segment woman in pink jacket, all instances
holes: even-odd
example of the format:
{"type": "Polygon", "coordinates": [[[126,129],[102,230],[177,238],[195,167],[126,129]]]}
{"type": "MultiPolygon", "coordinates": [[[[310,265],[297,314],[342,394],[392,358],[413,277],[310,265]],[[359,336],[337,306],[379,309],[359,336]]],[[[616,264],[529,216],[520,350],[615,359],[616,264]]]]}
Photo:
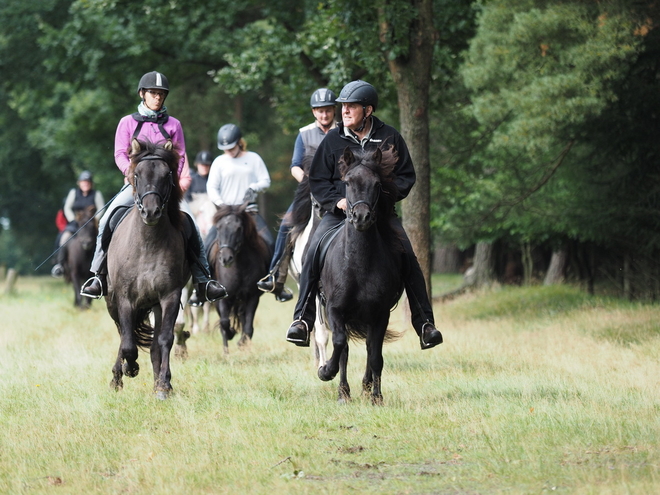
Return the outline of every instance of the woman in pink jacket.
{"type": "MultiPolygon", "coordinates": [[[[137,112],[122,118],[117,127],[115,138],[115,163],[125,176],[130,165],[129,152],[133,138],[158,143],[171,141],[181,157],[178,169],[180,187],[185,191],[190,184],[190,176],[186,162],[185,141],[181,123],[175,118],[168,115],[164,102],[169,92],[169,85],[166,77],[161,73],[154,71],[143,75],[139,83],[137,92],[141,99],[137,112]]],[[[90,269],[95,275],[83,284],[80,295],[96,299],[104,296],[107,288],[105,260],[106,256],[102,246],[102,238],[108,220],[116,209],[123,206],[130,206],[134,202],[132,189],[127,182],[111,203],[99,223],[99,230],[94,258],[90,269]]],[[[208,263],[199,232],[195,224],[196,234],[189,240],[189,244],[196,254],[189,262],[198,297],[202,300],[214,301],[227,295],[225,288],[216,281],[211,279],[208,263]]],[[[194,218],[187,212],[190,217],[194,225],[194,218]]]]}

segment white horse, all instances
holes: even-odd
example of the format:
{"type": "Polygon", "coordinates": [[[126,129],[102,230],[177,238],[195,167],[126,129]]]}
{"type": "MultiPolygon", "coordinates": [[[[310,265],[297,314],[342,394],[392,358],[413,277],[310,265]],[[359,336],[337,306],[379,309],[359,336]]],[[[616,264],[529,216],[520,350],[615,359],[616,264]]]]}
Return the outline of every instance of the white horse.
{"type": "MultiPolygon", "coordinates": [[[[312,212],[309,221],[302,232],[298,235],[294,241],[293,250],[288,268],[288,272],[298,284],[304,260],[305,248],[319,219],[317,212],[317,207],[312,204],[312,212]]],[[[330,335],[330,329],[326,326],[320,297],[317,296],[316,307],[316,316],[313,333],[315,365],[317,369],[324,365],[327,360],[327,346],[330,335]]]]}

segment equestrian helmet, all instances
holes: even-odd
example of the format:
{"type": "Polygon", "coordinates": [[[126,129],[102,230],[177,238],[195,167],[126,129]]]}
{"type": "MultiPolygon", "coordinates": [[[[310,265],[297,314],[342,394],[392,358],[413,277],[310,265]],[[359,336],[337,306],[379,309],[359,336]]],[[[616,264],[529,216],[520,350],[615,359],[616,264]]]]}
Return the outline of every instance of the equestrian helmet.
{"type": "Polygon", "coordinates": [[[198,152],[196,156],[195,161],[196,164],[211,165],[213,158],[210,152],[205,150],[198,152]]]}
{"type": "Polygon", "coordinates": [[[312,95],[310,99],[310,105],[312,108],[316,108],[328,106],[335,106],[336,96],[333,91],[326,88],[320,88],[315,91],[312,95]]]}
{"type": "Polygon", "coordinates": [[[238,142],[242,136],[241,132],[239,127],[233,124],[225,124],[219,129],[218,134],[218,148],[221,150],[225,150],[232,149],[238,142]]]}
{"type": "Polygon", "coordinates": [[[90,171],[86,170],[83,170],[78,177],[77,181],[79,182],[84,181],[88,181],[92,182],[93,180],[93,175],[90,171]]]}
{"type": "Polygon", "coordinates": [[[140,93],[140,91],[148,89],[159,89],[169,93],[169,84],[167,79],[165,75],[156,71],[152,71],[147,73],[142,76],[139,82],[137,92],[140,93]]]}
{"type": "Polygon", "coordinates": [[[356,80],[345,85],[342,89],[339,96],[336,101],[340,103],[347,103],[351,102],[360,104],[364,107],[371,105],[374,111],[376,110],[378,102],[378,95],[374,87],[370,84],[361,80],[356,80]]]}

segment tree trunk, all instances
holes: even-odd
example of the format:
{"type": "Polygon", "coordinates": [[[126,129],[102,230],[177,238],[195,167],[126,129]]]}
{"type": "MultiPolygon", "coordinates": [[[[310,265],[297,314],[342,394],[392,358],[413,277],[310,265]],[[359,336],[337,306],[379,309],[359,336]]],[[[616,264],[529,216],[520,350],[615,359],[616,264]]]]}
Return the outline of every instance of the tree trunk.
{"type": "Polygon", "coordinates": [[[626,252],[623,259],[623,297],[628,300],[632,300],[633,296],[632,281],[632,269],[631,256],[626,252]]]}
{"type": "Polygon", "coordinates": [[[433,258],[433,273],[454,274],[459,273],[461,268],[460,257],[460,252],[456,246],[452,244],[440,244],[435,248],[433,258]]]}
{"type": "Polygon", "coordinates": [[[559,249],[553,250],[549,267],[546,273],[544,280],[543,285],[549,285],[560,284],[564,282],[567,264],[568,262],[568,248],[563,244],[559,249]]]}
{"type": "Polygon", "coordinates": [[[481,243],[476,244],[473,267],[476,287],[489,287],[495,281],[494,270],[493,243],[481,243]]]}
{"type": "MultiPolygon", "coordinates": [[[[407,199],[402,202],[403,224],[411,242],[426,280],[429,295],[431,294],[430,283],[431,265],[430,244],[430,207],[429,112],[429,92],[434,38],[432,0],[411,0],[410,4],[418,14],[407,27],[410,41],[408,53],[389,60],[389,68],[397,89],[401,128],[401,133],[408,146],[415,168],[417,180],[407,199]]],[[[385,14],[388,1],[379,11],[381,40],[385,41],[393,28],[387,21],[385,14]]]]}

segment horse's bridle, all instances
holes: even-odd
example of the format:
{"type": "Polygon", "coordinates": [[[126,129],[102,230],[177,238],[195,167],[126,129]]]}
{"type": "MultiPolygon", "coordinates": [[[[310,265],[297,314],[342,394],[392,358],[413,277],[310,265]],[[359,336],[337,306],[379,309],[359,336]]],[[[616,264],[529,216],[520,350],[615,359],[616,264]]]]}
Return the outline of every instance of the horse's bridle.
{"type": "MultiPolygon", "coordinates": [[[[135,203],[141,213],[144,208],[143,203],[143,199],[150,194],[154,194],[158,196],[162,202],[160,207],[158,209],[162,213],[166,206],[170,198],[174,183],[171,169],[169,173],[168,190],[164,197],[156,190],[150,190],[139,196],[135,196],[135,203]]],[[[148,160],[155,160],[164,161],[162,157],[155,155],[148,155],[139,159],[138,163],[148,160]]],[[[137,195],[138,187],[138,178],[137,174],[134,174],[134,186],[137,195]]]]}
{"type": "Polygon", "coordinates": [[[346,198],[348,208],[347,211],[347,218],[350,224],[353,222],[354,210],[358,205],[363,204],[367,205],[370,213],[377,214],[375,209],[379,199],[382,188],[380,182],[378,185],[377,194],[373,204],[366,200],[359,200],[354,203],[352,203],[346,198]]]}
{"type": "Polygon", "coordinates": [[[235,254],[239,253],[242,246],[242,240],[240,240],[235,244],[237,245],[233,246],[229,244],[221,244],[217,241],[216,241],[218,248],[218,254],[222,253],[222,249],[228,249],[232,250],[234,254],[235,254]]]}

